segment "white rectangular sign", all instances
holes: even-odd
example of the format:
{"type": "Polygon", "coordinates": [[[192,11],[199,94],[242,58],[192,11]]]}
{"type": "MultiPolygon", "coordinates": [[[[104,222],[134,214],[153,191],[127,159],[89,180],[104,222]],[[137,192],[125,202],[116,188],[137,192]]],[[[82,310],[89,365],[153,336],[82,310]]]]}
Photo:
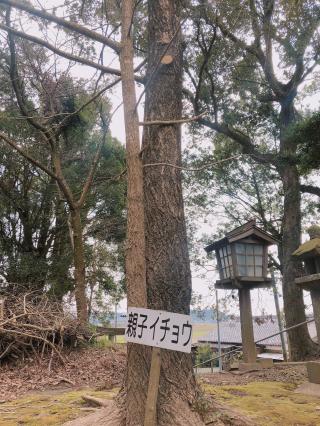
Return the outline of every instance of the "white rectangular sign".
{"type": "Polygon", "coordinates": [[[140,344],[189,353],[191,352],[192,334],[191,316],[163,311],[153,310],[141,308],[128,307],[127,320],[127,325],[125,335],[126,341],[140,344]]]}

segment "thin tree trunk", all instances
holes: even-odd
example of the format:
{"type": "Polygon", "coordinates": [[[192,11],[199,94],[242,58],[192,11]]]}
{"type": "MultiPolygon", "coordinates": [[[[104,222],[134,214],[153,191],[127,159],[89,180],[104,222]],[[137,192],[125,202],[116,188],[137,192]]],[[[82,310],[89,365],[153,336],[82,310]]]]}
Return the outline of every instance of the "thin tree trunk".
{"type": "MultiPolygon", "coordinates": [[[[122,81],[122,89],[126,137],[127,187],[127,233],[125,267],[126,271],[127,299],[128,306],[135,307],[147,307],[146,282],[145,247],[144,216],[143,179],[142,166],[140,156],[140,144],[138,115],[136,109],[136,99],[133,60],[134,56],[133,43],[131,36],[132,24],[135,2],[131,0],[122,1],[122,46],[120,56],[120,62],[122,81]]],[[[121,403],[125,401],[124,420],[127,425],[138,426],[143,425],[148,378],[148,374],[150,359],[150,349],[142,345],[127,344],[127,361],[125,385],[120,398],[121,403]]]]}
{"type": "Polygon", "coordinates": [[[89,288],[90,286],[90,293],[88,303],[88,316],[90,319],[90,317],[92,313],[92,306],[94,290],[95,285],[94,278],[93,279],[90,283],[89,288]]]}
{"type": "Polygon", "coordinates": [[[87,323],[88,319],[87,306],[86,290],[85,269],[85,258],[84,254],[83,233],[82,225],[81,221],[80,210],[76,209],[71,210],[71,224],[73,235],[73,248],[74,266],[75,288],[75,294],[77,313],[77,317],[81,323],[87,323]]]}
{"type": "MultiPolygon", "coordinates": [[[[282,181],[284,193],[283,239],[282,246],[283,282],[283,289],[284,309],[286,322],[286,326],[289,327],[306,320],[305,309],[302,290],[295,284],[296,270],[298,260],[293,257],[292,254],[300,244],[301,228],[301,201],[299,175],[296,165],[292,164],[286,160],[283,165],[280,165],[279,170],[282,181]]],[[[314,354],[316,347],[309,334],[307,324],[288,332],[290,351],[290,358],[294,361],[303,360],[306,356],[314,354]]],[[[280,115],[281,127],[280,141],[281,147],[281,154],[287,156],[295,154],[296,147],[286,138],[287,127],[295,121],[293,104],[286,104],[282,106],[280,115]]]]}
{"type": "Polygon", "coordinates": [[[122,80],[122,88],[124,111],[126,138],[127,180],[127,230],[126,253],[126,265],[127,297],[129,306],[139,306],[146,307],[147,303],[146,293],[145,254],[144,211],[143,188],[143,176],[140,155],[139,125],[137,112],[135,108],[136,100],[133,61],[134,50],[130,31],[135,2],[132,0],[128,0],[123,3],[122,12],[122,48],[120,56],[120,60],[122,80]]]}
{"type": "Polygon", "coordinates": [[[55,202],[55,222],[54,241],[52,247],[52,255],[51,253],[52,263],[49,272],[49,281],[51,284],[50,292],[54,295],[56,299],[62,302],[64,296],[70,289],[68,284],[69,275],[69,271],[72,261],[72,257],[69,253],[73,252],[73,248],[71,239],[73,240],[72,234],[69,230],[68,221],[68,215],[63,201],[57,195],[55,202]]]}
{"type": "MultiPolygon", "coordinates": [[[[188,314],[190,309],[191,287],[191,278],[182,194],[181,170],[171,167],[155,166],[147,167],[149,163],[165,162],[181,165],[181,132],[179,124],[148,126],[144,127],[143,146],[146,242],[147,278],[148,304],[149,308],[188,314]]],[[[145,121],[158,120],[173,120],[181,118],[182,108],[182,54],[180,24],[180,3],[166,0],[149,0],[149,56],[147,77],[152,76],[146,92],[145,121]],[[165,60],[157,67],[165,50],[167,55],[165,60]]],[[[190,408],[196,397],[197,388],[192,367],[191,355],[179,352],[163,350],[161,357],[161,373],[157,412],[157,425],[202,425],[200,418],[190,408]]]]}

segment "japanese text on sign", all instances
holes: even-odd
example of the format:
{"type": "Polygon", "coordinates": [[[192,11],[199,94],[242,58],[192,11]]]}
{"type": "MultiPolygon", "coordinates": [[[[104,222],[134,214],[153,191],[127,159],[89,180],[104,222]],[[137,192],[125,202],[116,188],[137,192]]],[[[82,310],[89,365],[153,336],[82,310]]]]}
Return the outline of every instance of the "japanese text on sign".
{"type": "Polygon", "coordinates": [[[192,330],[191,317],[187,315],[173,313],[164,311],[160,311],[140,308],[128,307],[127,324],[125,335],[126,341],[141,344],[190,353],[192,340],[192,330]]]}

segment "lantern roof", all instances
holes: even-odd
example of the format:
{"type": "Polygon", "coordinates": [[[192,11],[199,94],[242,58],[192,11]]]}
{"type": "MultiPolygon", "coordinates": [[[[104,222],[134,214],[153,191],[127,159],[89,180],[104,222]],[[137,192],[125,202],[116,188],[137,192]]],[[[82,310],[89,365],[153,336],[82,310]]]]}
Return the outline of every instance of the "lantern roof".
{"type": "Polygon", "coordinates": [[[297,250],[296,249],[292,256],[296,256],[302,258],[319,257],[320,255],[320,238],[314,238],[299,246],[297,250]]]}
{"type": "Polygon", "coordinates": [[[262,229],[257,226],[255,219],[249,221],[243,225],[236,228],[228,233],[227,233],[225,237],[208,245],[205,249],[207,253],[211,252],[216,249],[227,244],[233,243],[240,240],[253,236],[258,239],[263,241],[265,245],[271,245],[279,243],[274,237],[262,229]]]}

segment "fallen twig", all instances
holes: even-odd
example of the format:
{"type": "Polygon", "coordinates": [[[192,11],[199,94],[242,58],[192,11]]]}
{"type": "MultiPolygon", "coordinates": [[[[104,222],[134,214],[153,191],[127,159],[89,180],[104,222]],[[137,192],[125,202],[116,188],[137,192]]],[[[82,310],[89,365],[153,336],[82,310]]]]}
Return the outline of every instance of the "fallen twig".
{"type": "Polygon", "coordinates": [[[83,395],[82,398],[84,401],[93,406],[98,407],[106,407],[108,404],[108,400],[103,399],[94,397],[87,395],[83,395]]]}

